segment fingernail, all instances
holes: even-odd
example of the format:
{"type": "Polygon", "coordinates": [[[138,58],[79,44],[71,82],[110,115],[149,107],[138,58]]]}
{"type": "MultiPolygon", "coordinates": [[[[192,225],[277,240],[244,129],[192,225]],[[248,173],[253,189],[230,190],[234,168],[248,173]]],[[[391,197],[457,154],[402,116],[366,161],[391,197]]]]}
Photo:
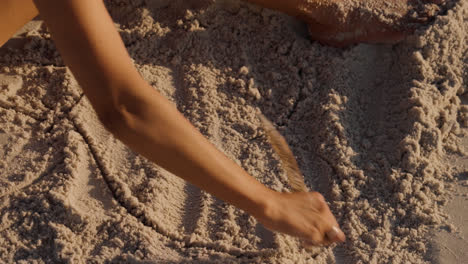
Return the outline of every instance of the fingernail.
{"type": "Polygon", "coordinates": [[[330,241],[339,241],[343,242],[344,240],[344,234],[337,226],[333,226],[331,230],[327,232],[327,236],[330,241]]]}
{"type": "Polygon", "coordinates": [[[331,230],[326,233],[327,236],[330,241],[334,241],[337,236],[338,236],[338,232],[339,232],[337,227],[335,226],[333,226],[331,230]]]}
{"type": "Polygon", "coordinates": [[[337,227],[336,226],[337,232],[337,237],[340,242],[344,242],[346,239],[345,235],[343,231],[337,227]]]}

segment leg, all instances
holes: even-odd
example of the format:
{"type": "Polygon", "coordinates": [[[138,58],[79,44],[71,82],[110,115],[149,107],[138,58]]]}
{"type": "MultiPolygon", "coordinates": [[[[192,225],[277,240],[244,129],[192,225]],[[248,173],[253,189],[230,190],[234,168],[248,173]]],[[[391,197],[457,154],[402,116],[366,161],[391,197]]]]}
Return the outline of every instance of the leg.
{"type": "Polygon", "coordinates": [[[39,14],[32,0],[4,0],[0,2],[0,47],[7,42],[9,38],[15,34],[18,30],[33,18],[39,14]]]}
{"type": "Polygon", "coordinates": [[[436,15],[437,12],[430,12],[430,9],[436,10],[445,4],[446,0],[355,0],[351,1],[341,0],[245,0],[255,4],[281,11],[293,16],[300,18],[309,24],[309,30],[312,38],[326,44],[337,46],[345,46],[361,42],[374,43],[394,43],[402,39],[413,31],[415,27],[429,20],[436,15]],[[410,11],[415,12],[416,17],[410,16],[410,11]]]}

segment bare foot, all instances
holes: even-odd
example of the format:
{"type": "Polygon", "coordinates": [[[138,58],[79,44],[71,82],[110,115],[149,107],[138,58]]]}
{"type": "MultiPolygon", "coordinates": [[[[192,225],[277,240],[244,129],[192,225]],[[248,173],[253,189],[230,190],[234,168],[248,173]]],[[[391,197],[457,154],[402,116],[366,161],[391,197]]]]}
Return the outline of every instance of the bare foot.
{"type": "Polygon", "coordinates": [[[362,42],[371,43],[395,43],[402,40],[407,35],[411,33],[420,25],[431,21],[445,6],[446,0],[330,0],[302,0],[299,7],[300,12],[298,16],[309,24],[309,31],[312,38],[329,45],[340,47],[362,42]]]}

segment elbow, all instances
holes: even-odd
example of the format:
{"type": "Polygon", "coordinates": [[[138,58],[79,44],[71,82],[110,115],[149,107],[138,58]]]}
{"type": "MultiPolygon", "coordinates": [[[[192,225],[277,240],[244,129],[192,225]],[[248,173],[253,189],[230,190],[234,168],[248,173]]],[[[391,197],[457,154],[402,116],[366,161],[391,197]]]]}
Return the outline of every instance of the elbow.
{"type": "Polygon", "coordinates": [[[124,89],[120,88],[116,90],[112,96],[106,100],[101,101],[92,105],[96,106],[95,109],[99,119],[105,128],[115,136],[120,139],[138,131],[136,127],[142,126],[139,123],[147,117],[149,107],[144,93],[135,94],[130,88],[124,86],[124,89]]]}
{"type": "Polygon", "coordinates": [[[118,138],[120,138],[127,132],[131,129],[131,118],[124,106],[107,106],[97,112],[98,117],[103,126],[111,133],[118,138]]]}

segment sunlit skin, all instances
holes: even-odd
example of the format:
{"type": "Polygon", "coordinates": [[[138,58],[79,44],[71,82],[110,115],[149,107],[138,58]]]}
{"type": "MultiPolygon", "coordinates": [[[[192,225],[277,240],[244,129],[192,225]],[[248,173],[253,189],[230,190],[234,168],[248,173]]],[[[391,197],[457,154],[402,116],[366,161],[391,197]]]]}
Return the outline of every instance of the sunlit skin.
{"type": "Polygon", "coordinates": [[[421,2],[426,3],[442,4],[446,0],[333,0],[292,0],[288,1],[274,0],[248,0],[248,1],[262,6],[281,11],[305,21],[308,25],[311,38],[325,44],[338,47],[345,47],[352,44],[363,43],[396,43],[404,39],[407,35],[412,33],[414,27],[406,27],[410,24],[421,24],[430,20],[429,14],[421,14],[417,17],[410,17],[409,12],[414,6],[421,2]],[[385,23],[375,16],[369,15],[362,17],[358,14],[362,11],[358,8],[352,8],[350,2],[372,2],[375,8],[396,17],[393,24],[385,23]],[[339,11],[337,6],[347,2],[350,8],[339,11]],[[347,17],[343,17],[343,12],[347,13],[347,17]]]}
{"type": "MultiPolygon", "coordinates": [[[[0,5],[0,45],[4,44],[17,30],[39,13],[48,27],[59,52],[82,88],[104,126],[117,138],[137,152],[176,175],[256,217],[266,228],[301,238],[309,245],[325,245],[345,241],[345,234],[337,228],[338,224],[322,195],[316,192],[280,193],[267,188],[248,174],[244,170],[218,150],[164,97],[143,80],[136,70],[114,25],[102,1],[93,0],[3,0],[0,5]]],[[[346,22],[341,20],[333,21],[336,16],[326,16],[327,8],[317,8],[314,1],[249,0],[251,3],[278,10],[299,18],[309,23],[312,37],[326,43],[341,45],[364,41],[373,42],[393,42],[403,37],[407,32],[383,30],[377,25],[368,26],[366,36],[338,41],[332,36],[344,30],[349,31],[353,24],[359,25],[359,21],[346,22]],[[308,11],[304,13],[304,5],[308,5],[308,11]]],[[[402,0],[403,7],[407,0],[402,0]]]]}

